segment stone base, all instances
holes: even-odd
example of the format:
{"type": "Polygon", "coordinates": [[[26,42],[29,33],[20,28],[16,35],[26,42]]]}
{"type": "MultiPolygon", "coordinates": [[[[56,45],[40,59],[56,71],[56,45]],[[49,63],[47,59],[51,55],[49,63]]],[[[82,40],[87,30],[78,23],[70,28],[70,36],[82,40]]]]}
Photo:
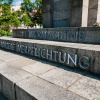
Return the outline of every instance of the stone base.
{"type": "Polygon", "coordinates": [[[54,42],[54,41],[38,40],[25,39],[13,38],[5,37],[1,37],[0,40],[0,48],[6,49],[11,51],[20,53],[28,55],[35,57],[41,58],[45,60],[52,61],[58,63],[60,63],[67,66],[75,68],[79,68],[84,70],[98,74],[100,74],[100,63],[99,58],[100,60],[100,46],[98,45],[81,44],[73,43],[54,42]]]}
{"type": "MultiPolygon", "coordinates": [[[[0,48],[0,93],[1,91],[8,100],[100,100],[100,79],[99,74],[97,77],[93,75],[87,73],[78,69],[78,70],[64,66],[60,64],[52,63],[39,59],[35,59],[35,57],[30,57],[23,55],[17,53],[7,52],[7,50],[1,50],[0,48]]],[[[3,99],[0,94],[0,100],[6,100],[6,99],[3,99]]]]}
{"type": "Polygon", "coordinates": [[[80,28],[51,28],[45,29],[47,28],[41,29],[17,29],[13,30],[13,37],[18,38],[25,38],[29,39],[44,40],[56,41],[67,42],[81,43],[92,44],[100,44],[100,27],[84,27],[80,28]]]}

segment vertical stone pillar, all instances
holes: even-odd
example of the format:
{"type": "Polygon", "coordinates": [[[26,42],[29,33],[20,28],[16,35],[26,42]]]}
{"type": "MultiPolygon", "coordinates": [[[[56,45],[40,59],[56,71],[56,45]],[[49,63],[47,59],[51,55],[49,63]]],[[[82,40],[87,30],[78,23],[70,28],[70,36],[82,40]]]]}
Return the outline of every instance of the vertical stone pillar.
{"type": "MultiPolygon", "coordinates": [[[[97,22],[97,17],[98,5],[98,0],[89,0],[89,9],[88,13],[89,11],[88,16],[88,26],[93,26],[93,24],[97,22]]],[[[98,17],[98,19],[99,19],[99,18],[98,17]]]]}
{"type": "Polygon", "coordinates": [[[71,16],[71,27],[80,27],[81,26],[82,18],[82,10],[83,0],[72,0],[72,5],[71,9],[72,7],[71,16]]]}
{"type": "Polygon", "coordinates": [[[100,0],[98,0],[98,6],[97,17],[97,22],[100,22],[100,0]]]}
{"type": "Polygon", "coordinates": [[[93,26],[94,23],[99,22],[100,22],[100,0],[43,0],[43,24],[44,28],[61,27],[82,27],[93,26]]]}
{"type": "Polygon", "coordinates": [[[52,26],[52,20],[53,22],[52,17],[52,1],[50,0],[42,0],[43,6],[43,27],[46,28],[51,28],[52,26]]]}
{"type": "Polygon", "coordinates": [[[52,10],[53,14],[53,27],[69,27],[70,25],[71,11],[71,0],[52,0],[53,8],[53,12],[52,10]]]}
{"type": "Polygon", "coordinates": [[[88,19],[88,12],[89,0],[83,0],[82,11],[82,22],[81,27],[87,27],[88,19]]]}

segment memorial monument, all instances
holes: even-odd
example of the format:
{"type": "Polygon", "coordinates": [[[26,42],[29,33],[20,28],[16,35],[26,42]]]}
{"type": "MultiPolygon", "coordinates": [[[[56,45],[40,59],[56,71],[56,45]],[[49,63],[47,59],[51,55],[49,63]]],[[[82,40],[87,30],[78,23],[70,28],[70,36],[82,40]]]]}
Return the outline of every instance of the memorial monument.
{"type": "Polygon", "coordinates": [[[45,28],[39,29],[13,29],[13,37],[0,37],[0,53],[2,53],[0,56],[0,93],[4,94],[5,98],[6,96],[8,100],[87,100],[85,99],[92,100],[100,100],[100,80],[99,82],[100,74],[100,27],[93,27],[93,23],[100,22],[100,16],[99,12],[100,8],[100,0],[43,0],[43,27],[45,28]],[[19,53],[27,56],[31,56],[31,58],[39,58],[34,60],[23,56],[23,57],[17,54],[9,53],[9,51],[19,53]],[[95,73],[98,77],[89,74],[88,73],[95,73]],[[83,70],[82,73],[75,69],[79,69],[83,70]],[[68,66],[76,70],[74,70],[67,68],[68,66]],[[58,68],[58,64],[61,66],[58,68]],[[7,50],[7,52],[2,50],[7,50]],[[64,66],[64,71],[63,69],[64,66]]]}
{"type": "Polygon", "coordinates": [[[43,22],[44,28],[59,27],[82,27],[93,26],[94,23],[99,22],[100,22],[100,0],[50,0],[46,1],[48,0],[43,0],[43,20],[44,18],[43,22]]]}
{"type": "Polygon", "coordinates": [[[45,60],[54,62],[62,64],[66,66],[77,68],[79,68],[90,72],[95,73],[100,75],[100,67],[99,69],[100,63],[99,59],[100,53],[100,27],[86,27],[89,26],[93,26],[94,22],[99,22],[99,14],[100,0],[47,0],[43,0],[43,24],[44,28],[42,29],[17,29],[13,30],[13,38],[11,37],[1,37],[0,40],[0,48],[6,49],[11,51],[20,53],[28,55],[35,57],[41,58],[45,60]]]}

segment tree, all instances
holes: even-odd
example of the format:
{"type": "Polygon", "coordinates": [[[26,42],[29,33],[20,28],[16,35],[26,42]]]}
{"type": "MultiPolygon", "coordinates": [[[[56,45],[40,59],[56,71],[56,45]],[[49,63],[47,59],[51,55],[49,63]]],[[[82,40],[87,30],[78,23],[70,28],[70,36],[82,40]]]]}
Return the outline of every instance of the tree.
{"type": "Polygon", "coordinates": [[[1,29],[2,29],[7,31],[12,29],[12,27],[17,27],[21,25],[21,23],[18,17],[19,16],[17,12],[15,12],[11,13],[11,6],[5,3],[6,4],[2,4],[2,15],[0,17],[0,25],[1,29]]]}
{"type": "Polygon", "coordinates": [[[13,12],[11,16],[10,23],[9,23],[11,26],[16,28],[21,25],[21,22],[18,17],[19,15],[17,11],[15,12],[13,12]]]}
{"type": "Polygon", "coordinates": [[[31,21],[29,16],[27,14],[23,16],[21,20],[22,20],[23,24],[26,26],[31,26],[32,27],[33,26],[33,22],[31,21]]]}
{"type": "Polygon", "coordinates": [[[10,22],[9,22],[11,18],[10,6],[7,4],[2,4],[2,15],[0,16],[0,20],[1,24],[0,22],[1,28],[2,28],[6,30],[9,30],[9,26],[10,22]]]}
{"type": "Polygon", "coordinates": [[[42,14],[42,0],[36,0],[35,3],[36,7],[35,5],[35,10],[37,10],[37,14],[36,12],[34,16],[34,13],[33,15],[37,21],[38,24],[42,25],[42,19],[43,21],[42,14]]]}
{"type": "Polygon", "coordinates": [[[0,0],[0,1],[2,4],[6,4],[11,5],[13,1],[14,0],[0,0]]]}
{"type": "Polygon", "coordinates": [[[27,13],[32,11],[33,10],[35,6],[33,5],[35,4],[30,1],[32,0],[23,0],[23,3],[21,5],[21,11],[22,9],[23,13],[27,13]]]}
{"type": "Polygon", "coordinates": [[[31,0],[23,0],[23,3],[21,5],[21,9],[23,12],[23,13],[27,14],[33,23],[34,27],[35,26],[37,25],[35,24],[42,25],[42,0],[37,0],[34,2],[29,1],[31,0]]]}

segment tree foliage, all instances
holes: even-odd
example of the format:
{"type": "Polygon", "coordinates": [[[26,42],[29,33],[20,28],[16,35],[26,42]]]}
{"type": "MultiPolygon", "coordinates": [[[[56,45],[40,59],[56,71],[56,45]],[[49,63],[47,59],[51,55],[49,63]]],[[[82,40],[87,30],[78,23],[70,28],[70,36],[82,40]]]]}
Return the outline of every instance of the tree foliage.
{"type": "Polygon", "coordinates": [[[23,3],[21,5],[21,9],[23,12],[23,13],[27,14],[35,26],[37,23],[38,25],[42,25],[42,0],[37,0],[34,2],[29,1],[31,0],[23,0],[23,3]]]}
{"type": "Polygon", "coordinates": [[[32,27],[33,26],[33,22],[31,21],[29,16],[27,14],[23,16],[21,20],[24,25],[27,26],[31,26],[32,27]]]}
{"type": "Polygon", "coordinates": [[[29,26],[36,26],[36,24],[41,25],[42,25],[42,0],[36,0],[35,2],[31,2],[31,0],[23,0],[23,3],[21,5],[21,11],[19,11],[11,12],[11,5],[13,1],[14,0],[0,0],[0,7],[2,7],[2,15],[0,11],[0,29],[7,30],[7,31],[10,30],[11,27],[17,28],[19,26],[23,24],[28,27],[29,26]]]}
{"type": "Polygon", "coordinates": [[[34,8],[34,3],[31,2],[31,0],[23,0],[23,3],[21,5],[21,11],[22,9],[23,13],[27,13],[32,11],[34,8]]]}
{"type": "Polygon", "coordinates": [[[18,20],[18,16],[17,12],[13,12],[12,14],[11,10],[11,6],[5,3],[3,4],[2,5],[2,15],[0,17],[0,28],[4,30],[10,30],[12,26],[13,27],[17,27],[21,25],[21,23],[19,19],[18,20]]]}
{"type": "Polygon", "coordinates": [[[6,4],[11,5],[13,1],[14,0],[0,0],[0,1],[2,4],[6,4]]]}
{"type": "Polygon", "coordinates": [[[8,28],[9,26],[11,17],[10,6],[7,4],[3,4],[2,7],[2,15],[0,17],[0,24],[1,28],[6,29],[10,29],[8,28]]]}
{"type": "Polygon", "coordinates": [[[17,12],[13,12],[11,16],[10,25],[16,28],[17,27],[21,25],[21,22],[18,17],[19,15],[20,14],[16,11],[17,12]]]}

